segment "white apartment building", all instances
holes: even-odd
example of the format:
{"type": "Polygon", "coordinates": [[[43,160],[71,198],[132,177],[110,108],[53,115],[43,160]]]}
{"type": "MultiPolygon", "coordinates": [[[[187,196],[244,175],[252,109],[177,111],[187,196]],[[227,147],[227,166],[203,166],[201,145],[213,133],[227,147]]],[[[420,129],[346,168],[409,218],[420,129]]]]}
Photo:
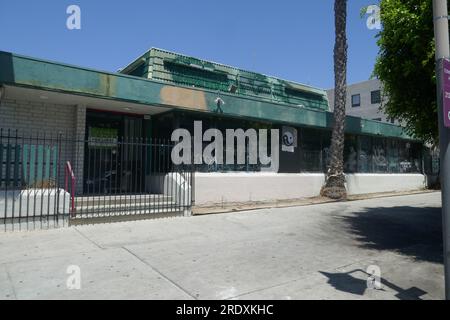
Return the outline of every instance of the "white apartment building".
{"type": "MultiPolygon", "coordinates": [[[[391,119],[379,109],[386,101],[386,97],[383,97],[383,94],[380,80],[376,79],[370,80],[353,84],[347,86],[347,95],[346,114],[352,116],[378,121],[398,124],[398,122],[391,119]]],[[[327,91],[331,112],[334,107],[334,88],[327,91]]]]}

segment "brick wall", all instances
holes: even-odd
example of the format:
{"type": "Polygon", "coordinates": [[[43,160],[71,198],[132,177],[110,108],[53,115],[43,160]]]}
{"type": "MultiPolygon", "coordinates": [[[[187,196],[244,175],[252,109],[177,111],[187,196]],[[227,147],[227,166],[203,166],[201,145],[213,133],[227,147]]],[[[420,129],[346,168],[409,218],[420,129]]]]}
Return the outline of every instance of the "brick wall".
{"type": "Polygon", "coordinates": [[[60,132],[63,133],[67,132],[68,135],[74,135],[75,125],[76,106],[59,105],[37,102],[13,100],[2,100],[0,103],[0,128],[7,129],[17,129],[22,133],[27,134],[46,131],[56,134],[60,132]]]}
{"type": "MultiPolygon", "coordinates": [[[[82,143],[76,143],[75,138],[80,139],[84,139],[85,130],[86,108],[83,106],[60,105],[42,102],[19,100],[12,100],[2,99],[0,102],[0,127],[3,131],[5,137],[10,129],[11,136],[15,136],[18,129],[18,136],[24,139],[18,141],[19,144],[41,144],[45,134],[45,139],[52,139],[56,142],[62,137],[60,153],[60,178],[58,179],[61,187],[64,181],[64,166],[67,160],[71,162],[77,178],[77,191],[81,190],[83,183],[82,177],[83,173],[84,147],[82,143]],[[37,136],[42,139],[38,142],[29,137],[36,138],[37,136]]],[[[45,144],[54,144],[47,140],[45,144]]],[[[4,138],[2,143],[6,143],[4,138]]]]}

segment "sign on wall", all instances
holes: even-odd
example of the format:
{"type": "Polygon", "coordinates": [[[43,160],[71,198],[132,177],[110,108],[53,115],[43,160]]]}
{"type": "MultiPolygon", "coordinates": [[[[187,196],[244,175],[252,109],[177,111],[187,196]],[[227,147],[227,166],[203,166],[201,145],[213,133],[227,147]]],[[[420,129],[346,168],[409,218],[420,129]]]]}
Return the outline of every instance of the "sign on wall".
{"type": "Polygon", "coordinates": [[[287,152],[294,153],[297,146],[297,129],[296,129],[292,127],[283,126],[282,129],[282,150],[283,152],[287,152]]]}
{"type": "Polygon", "coordinates": [[[443,99],[444,125],[445,127],[450,128],[450,61],[444,59],[443,66],[443,99]]]}
{"type": "Polygon", "coordinates": [[[111,148],[117,146],[118,138],[118,130],[114,128],[105,128],[89,127],[89,133],[88,144],[90,148],[111,148]]]}

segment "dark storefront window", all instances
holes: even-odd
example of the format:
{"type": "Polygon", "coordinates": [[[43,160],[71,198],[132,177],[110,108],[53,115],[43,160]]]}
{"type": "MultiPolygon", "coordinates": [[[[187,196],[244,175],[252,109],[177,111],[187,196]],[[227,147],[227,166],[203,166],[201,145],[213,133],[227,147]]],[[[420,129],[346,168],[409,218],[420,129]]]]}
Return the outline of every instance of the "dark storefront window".
{"type": "Polygon", "coordinates": [[[375,173],[387,173],[388,171],[387,149],[386,146],[386,139],[382,138],[373,138],[372,147],[372,172],[375,173]]]}
{"type": "Polygon", "coordinates": [[[388,172],[391,173],[398,173],[400,172],[400,168],[399,153],[400,155],[399,145],[400,141],[396,140],[388,139],[387,142],[387,150],[388,172]]]}
{"type": "Polygon", "coordinates": [[[322,172],[323,168],[322,161],[322,131],[313,129],[302,129],[300,135],[300,164],[301,172],[322,172]]]}
{"type": "MultiPolygon", "coordinates": [[[[255,164],[251,162],[249,151],[249,143],[248,139],[246,140],[245,157],[245,162],[239,165],[237,159],[236,140],[235,143],[235,151],[234,164],[226,164],[226,129],[241,129],[245,131],[249,129],[255,129],[257,136],[259,129],[267,129],[268,133],[267,139],[268,143],[268,153],[271,154],[270,145],[271,138],[270,133],[271,125],[266,123],[257,122],[242,120],[238,120],[233,118],[223,117],[214,117],[197,114],[187,114],[175,113],[173,119],[174,127],[186,129],[190,132],[192,137],[194,136],[194,121],[201,121],[203,134],[207,129],[217,129],[222,133],[224,146],[223,159],[223,163],[218,165],[215,154],[213,159],[204,159],[203,164],[197,164],[195,167],[197,172],[259,172],[271,166],[269,165],[263,165],[260,163],[255,164]]],[[[203,150],[212,142],[203,142],[203,150]]],[[[158,130],[158,124],[154,127],[158,130]]],[[[166,118],[170,118],[170,116],[166,116],[166,118]]]]}
{"type": "Polygon", "coordinates": [[[331,158],[331,150],[330,150],[332,134],[331,131],[322,131],[322,135],[321,133],[322,139],[322,172],[326,172],[327,171],[330,164],[331,158]]]}
{"type": "Polygon", "coordinates": [[[400,169],[400,173],[414,173],[421,172],[421,146],[411,143],[412,142],[400,141],[399,153],[400,169]]]}
{"type": "MultiPolygon", "coordinates": [[[[417,173],[422,172],[422,144],[406,140],[347,134],[345,138],[344,157],[344,172],[349,173],[417,173]]],[[[306,128],[297,128],[298,134],[297,147],[293,153],[284,152],[280,150],[280,161],[279,172],[288,173],[304,172],[317,173],[326,172],[331,160],[330,154],[331,134],[330,130],[306,128]]],[[[172,130],[172,126],[187,129],[193,137],[194,121],[202,121],[202,133],[211,128],[219,129],[222,133],[225,145],[226,139],[226,129],[255,129],[257,133],[259,129],[267,129],[269,134],[272,128],[281,130],[281,126],[277,126],[266,123],[256,122],[218,116],[207,116],[199,114],[169,113],[154,121],[153,125],[154,131],[154,136],[159,136],[163,131],[165,139],[170,139],[170,134],[172,130]]],[[[250,164],[247,144],[245,164],[225,165],[226,157],[225,147],[223,156],[224,164],[218,164],[213,161],[206,163],[195,165],[197,172],[259,172],[265,169],[261,164],[250,164]]],[[[267,141],[270,155],[270,134],[267,141]]],[[[204,149],[211,142],[203,142],[204,149]]]]}
{"type": "Polygon", "coordinates": [[[349,173],[354,173],[358,171],[358,140],[356,136],[352,135],[348,135],[345,137],[344,158],[344,170],[349,173]]]}
{"type": "Polygon", "coordinates": [[[368,173],[372,172],[372,164],[371,166],[372,159],[371,155],[372,149],[372,137],[366,136],[359,136],[358,139],[358,173],[368,173]]]}

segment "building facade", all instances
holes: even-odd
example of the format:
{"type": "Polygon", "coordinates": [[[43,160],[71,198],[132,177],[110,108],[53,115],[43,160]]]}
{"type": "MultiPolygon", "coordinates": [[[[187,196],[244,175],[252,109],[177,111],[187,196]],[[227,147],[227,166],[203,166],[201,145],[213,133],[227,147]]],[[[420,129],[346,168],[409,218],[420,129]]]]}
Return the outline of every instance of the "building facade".
{"type": "MultiPolygon", "coordinates": [[[[348,85],[347,90],[347,94],[346,113],[349,115],[371,120],[396,124],[400,123],[394,119],[390,119],[381,109],[382,105],[387,102],[387,98],[383,93],[381,82],[377,79],[370,80],[348,85]]],[[[330,110],[333,110],[334,102],[334,89],[327,90],[328,99],[330,103],[330,110]]]]}
{"type": "MultiPolygon", "coordinates": [[[[65,170],[51,163],[53,158],[64,165],[70,164],[77,198],[119,195],[119,197],[156,194],[169,196],[189,191],[196,205],[213,205],[230,202],[270,201],[317,196],[324,181],[324,173],[328,165],[333,116],[329,109],[329,98],[324,90],[175,53],[153,48],[127,66],[119,73],[111,73],[27,57],[0,51],[0,115],[2,168],[0,172],[2,188],[17,189],[29,187],[31,181],[43,180],[43,176],[59,181],[64,179],[52,176],[65,170]],[[168,177],[176,168],[170,164],[171,134],[176,129],[186,129],[194,135],[194,121],[201,121],[204,130],[214,128],[224,132],[228,129],[279,129],[281,150],[271,150],[271,155],[280,158],[276,172],[259,163],[228,164],[206,163],[197,164],[189,169],[195,173],[195,178],[185,179],[185,172],[168,177]],[[33,172],[34,178],[27,177],[36,164],[48,164],[44,169],[33,172]],[[282,136],[289,131],[294,144],[286,146],[282,136]],[[65,140],[63,147],[52,142],[65,140]],[[43,139],[49,147],[39,147],[43,139]],[[11,147],[13,141],[21,147],[11,147]]],[[[398,125],[348,115],[346,123],[345,169],[347,173],[347,186],[350,194],[419,189],[426,186],[423,143],[410,137],[398,125]]],[[[366,95],[361,95],[360,104],[367,99],[366,95]]]]}

